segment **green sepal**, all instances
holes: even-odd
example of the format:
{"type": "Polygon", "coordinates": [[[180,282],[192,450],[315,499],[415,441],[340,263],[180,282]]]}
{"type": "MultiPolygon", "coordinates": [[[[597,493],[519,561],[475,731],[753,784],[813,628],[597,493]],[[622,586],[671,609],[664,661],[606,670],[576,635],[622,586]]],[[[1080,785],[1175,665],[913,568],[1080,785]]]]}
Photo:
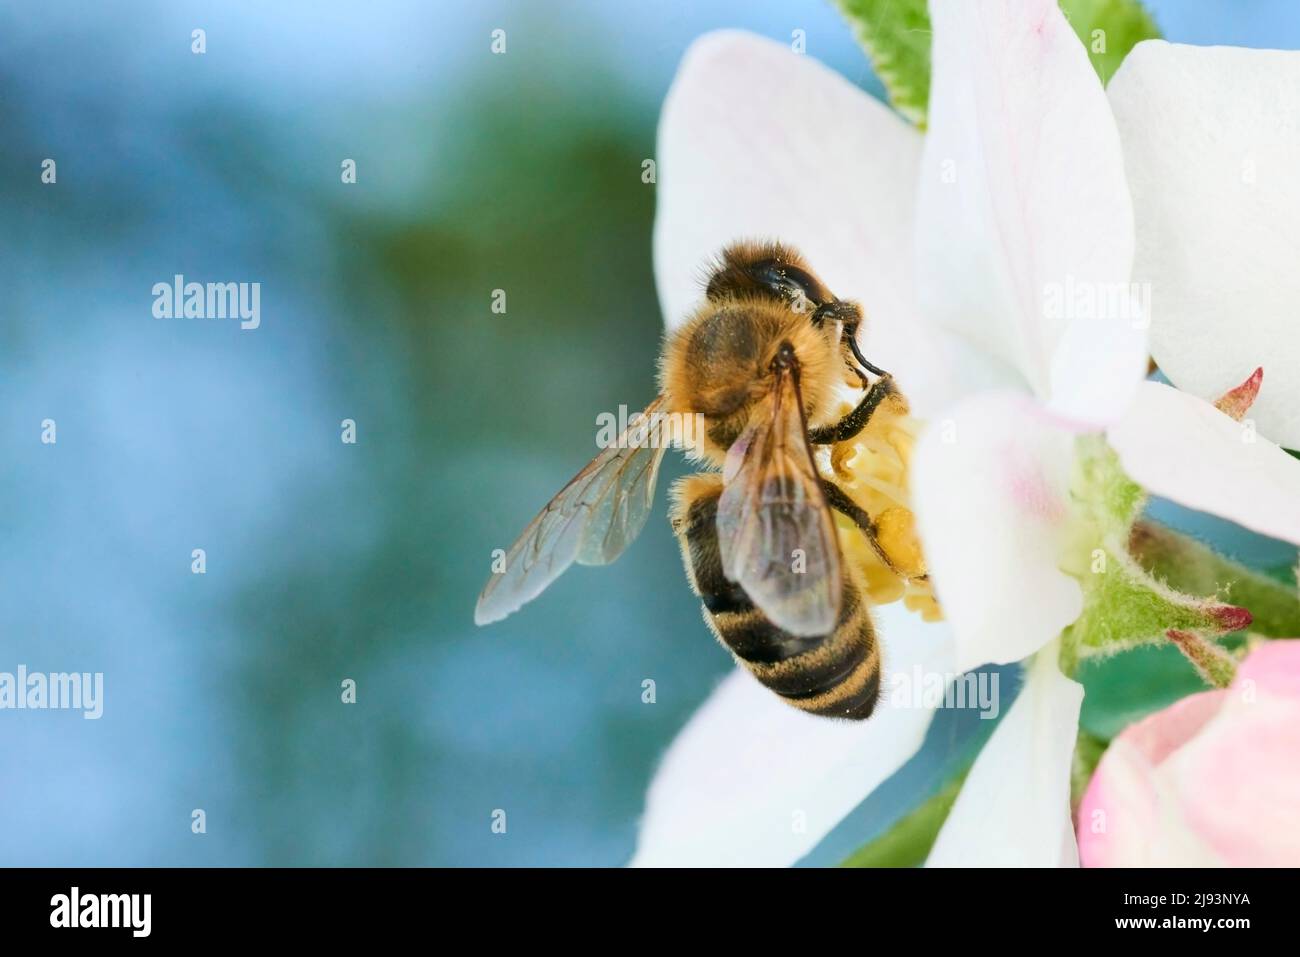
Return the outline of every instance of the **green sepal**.
{"type": "Polygon", "coordinates": [[[1151,553],[1186,555],[1170,538],[1149,531],[1139,520],[1147,500],[1146,492],[1124,473],[1117,455],[1098,434],[1080,438],[1076,444],[1076,472],[1071,492],[1082,517],[1062,568],[1078,579],[1083,595],[1083,609],[1078,619],[1065,630],[1060,663],[1066,674],[1073,674],[1081,659],[1168,640],[1177,632],[1181,640],[1175,642],[1208,681],[1217,685],[1230,666],[1209,646],[1203,644],[1206,635],[1223,635],[1250,625],[1250,612],[1217,599],[1220,583],[1209,584],[1203,574],[1195,583],[1212,597],[1197,597],[1175,588],[1136,559],[1130,551],[1133,541],[1149,541],[1151,553]]]}
{"type": "Polygon", "coordinates": [[[1253,616],[1252,632],[1275,638],[1300,637],[1300,594],[1294,569],[1280,568],[1272,575],[1256,571],[1217,553],[1202,543],[1149,519],[1143,519],[1135,524],[1129,537],[1129,550],[1144,569],[1165,581],[1171,587],[1188,594],[1218,594],[1238,605],[1248,608],[1253,616]]]}
{"type": "Polygon", "coordinates": [[[1080,658],[1124,650],[1142,644],[1167,640],[1170,630],[1219,635],[1239,630],[1250,624],[1250,614],[1243,609],[1209,598],[1195,598],[1174,590],[1148,573],[1125,551],[1107,548],[1095,559],[1091,573],[1081,579],[1084,603],[1082,614],[1066,631],[1063,653],[1063,667],[1074,667],[1080,658]]]}
{"type": "Polygon", "coordinates": [[[1169,629],[1167,636],[1191,664],[1206,683],[1217,688],[1228,688],[1235,678],[1237,669],[1235,658],[1209,638],[1194,632],[1185,632],[1174,629],[1169,629]]]}

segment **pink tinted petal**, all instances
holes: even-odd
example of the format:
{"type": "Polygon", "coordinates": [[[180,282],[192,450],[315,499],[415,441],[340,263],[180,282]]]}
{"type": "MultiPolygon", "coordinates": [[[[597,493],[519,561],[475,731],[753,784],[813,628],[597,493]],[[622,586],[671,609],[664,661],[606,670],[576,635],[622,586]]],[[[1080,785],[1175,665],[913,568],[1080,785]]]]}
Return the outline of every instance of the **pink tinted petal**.
{"type": "Polygon", "coordinates": [[[1300,702],[1300,640],[1277,640],[1262,643],[1252,651],[1239,667],[1232,691],[1241,692],[1252,689],[1259,692],[1300,702]]]}
{"type": "Polygon", "coordinates": [[[930,5],[934,34],[929,126],[922,162],[917,219],[918,291],[926,318],[963,337],[1003,365],[1003,385],[1024,383],[1062,415],[1100,425],[1117,417],[1144,373],[1147,332],[1143,318],[1106,305],[1115,299],[1130,307],[1133,222],[1119,139],[1106,97],[1081,43],[1053,0],[934,0],[930,5]]]}
{"type": "Polygon", "coordinates": [[[1023,659],[1053,639],[1082,612],[1082,595],[1077,581],[1058,568],[1069,537],[1069,486],[1074,460],[1074,437],[1046,415],[1029,399],[1013,393],[993,393],[966,399],[929,425],[915,448],[912,466],[914,504],[927,561],[942,607],[956,637],[959,669],[966,670],[987,662],[1007,663],[1023,659]]]}
{"type": "Polygon", "coordinates": [[[1157,818],[1157,788],[1152,764],[1142,752],[1121,736],[1112,743],[1101,760],[1085,793],[1078,812],[1078,845],[1081,864],[1086,867],[1132,867],[1149,863],[1152,840],[1157,818]]]}
{"type": "Polygon", "coordinates": [[[1220,689],[1190,695],[1126,728],[1116,740],[1123,740],[1131,748],[1140,753],[1150,765],[1159,765],[1175,751],[1194,738],[1209,721],[1217,715],[1227,702],[1230,692],[1220,689]]]}
{"type": "Polygon", "coordinates": [[[1107,430],[1107,439],[1119,454],[1124,472],[1151,492],[1185,506],[1221,516],[1262,534],[1300,544],[1300,462],[1252,430],[1250,415],[1240,424],[1202,400],[1161,383],[1143,382],[1124,418],[1107,430]]]}
{"type": "Polygon", "coordinates": [[[1300,703],[1261,695],[1252,706],[1237,703],[1212,722],[1192,741],[1169,759],[1168,766],[1183,818],[1199,838],[1231,866],[1300,866],[1300,824],[1297,820],[1300,796],[1300,703]]]}
{"type": "Polygon", "coordinates": [[[1190,696],[1123,731],[1102,759],[1080,807],[1079,830],[1081,857],[1088,866],[1227,864],[1231,866],[1295,866],[1300,863],[1300,828],[1294,819],[1300,796],[1300,643],[1283,640],[1261,644],[1242,664],[1232,688],[1190,696]]]}
{"type": "Polygon", "coordinates": [[[1173,799],[1165,790],[1157,772],[1162,762],[1189,742],[1219,713],[1231,693],[1223,689],[1189,696],[1125,729],[1111,744],[1096,769],[1083,798],[1078,815],[1078,836],[1081,862],[1088,867],[1140,866],[1171,862],[1166,857],[1172,848],[1188,846],[1183,827],[1167,805],[1173,799]],[[1171,843],[1166,836],[1177,831],[1180,839],[1171,843]]]}

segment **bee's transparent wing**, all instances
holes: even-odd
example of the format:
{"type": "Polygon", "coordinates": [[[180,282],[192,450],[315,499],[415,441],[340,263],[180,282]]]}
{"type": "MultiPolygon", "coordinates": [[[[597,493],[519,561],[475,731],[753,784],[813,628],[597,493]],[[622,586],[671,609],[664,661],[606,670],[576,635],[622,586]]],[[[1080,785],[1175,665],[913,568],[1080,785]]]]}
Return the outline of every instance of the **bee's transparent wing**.
{"type": "Polygon", "coordinates": [[[537,596],[575,561],[589,565],[607,564],[617,558],[643,528],[652,505],[655,486],[665,444],[658,417],[663,402],[660,396],[646,409],[640,422],[631,422],[617,444],[602,451],[567,484],[533,520],[505,555],[503,571],[492,576],[478,598],[474,621],[481,626],[504,618],[537,596]]]}
{"type": "Polygon", "coordinates": [[[741,586],[772,623],[794,635],[808,637],[829,634],[837,624],[842,594],[839,547],[834,522],[810,451],[795,371],[778,371],[767,415],[761,413],[730,449],[717,514],[718,537],[724,575],[741,586]]]}

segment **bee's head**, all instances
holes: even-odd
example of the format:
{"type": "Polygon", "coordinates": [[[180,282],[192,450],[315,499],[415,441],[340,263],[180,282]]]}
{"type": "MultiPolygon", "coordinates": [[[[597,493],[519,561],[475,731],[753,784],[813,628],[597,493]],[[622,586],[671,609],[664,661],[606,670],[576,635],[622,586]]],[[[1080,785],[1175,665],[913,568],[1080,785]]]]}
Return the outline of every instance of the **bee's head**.
{"type": "Polygon", "coordinates": [[[798,372],[805,414],[810,424],[820,424],[827,416],[836,377],[836,346],[831,328],[812,324],[809,317],[768,299],[754,297],[707,303],[668,339],[661,364],[661,383],[672,411],[703,414],[706,428],[703,447],[694,451],[718,462],[749,423],[751,415],[771,391],[775,377],[774,366],[786,343],[792,351],[798,372]]]}

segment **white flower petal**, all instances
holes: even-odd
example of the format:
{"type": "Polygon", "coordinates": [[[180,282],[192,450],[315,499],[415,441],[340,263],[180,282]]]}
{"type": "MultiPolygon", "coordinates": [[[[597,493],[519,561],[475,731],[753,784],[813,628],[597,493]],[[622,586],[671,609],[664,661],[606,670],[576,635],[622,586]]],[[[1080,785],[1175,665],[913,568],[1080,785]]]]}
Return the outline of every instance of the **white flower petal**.
{"type": "Polygon", "coordinates": [[[875,618],[884,647],[886,672],[875,714],[861,723],[811,716],[786,705],[744,671],[729,676],[691,720],[668,751],[650,788],[633,866],[789,866],[805,855],[879,784],[900,767],[920,748],[934,711],[890,702],[888,691],[897,672],[909,675],[918,664],[927,673],[951,673],[951,643],[946,626],[923,623],[897,603],[876,609],[875,618]]]}
{"type": "Polygon", "coordinates": [[[860,345],[910,390],[929,360],[916,342],[911,233],[921,135],[893,112],[811,57],[794,54],[787,46],[743,32],[725,30],[699,38],[687,52],[665,102],[658,131],[657,202],[654,248],[657,287],[668,327],[676,325],[701,301],[704,270],[725,244],[744,238],[778,239],[799,249],[836,296],[860,301],[868,317],[860,345]]]}
{"type": "Polygon", "coordinates": [[[1060,673],[1056,660],[1058,646],[1054,642],[1026,664],[1025,682],[1018,697],[977,758],[927,860],[927,866],[1002,866],[1047,867],[1078,866],[1078,853],[1070,815],[1070,772],[1084,687],[1060,673]]]}
{"type": "Polygon", "coordinates": [[[1176,386],[1211,401],[1241,382],[1259,365],[1265,369],[1264,386],[1251,412],[1263,434],[1287,447],[1300,448],[1300,195],[1300,52],[1185,46],[1149,40],[1133,49],[1108,87],[1122,142],[1138,227],[1134,280],[1151,283],[1151,353],[1176,386]]]}
{"type": "Polygon", "coordinates": [[[1145,382],[1124,418],[1106,432],[1108,441],[1118,453],[1125,473],[1152,493],[1192,509],[1212,513],[1264,535],[1300,544],[1300,462],[1252,430],[1253,407],[1243,422],[1236,422],[1205,401],[1161,383],[1145,382]]]}
{"type": "Polygon", "coordinates": [[[1132,209],[1126,185],[1119,139],[1106,97],[1081,44],[1053,0],[972,3],[968,0],[935,0],[930,5],[934,37],[929,126],[922,163],[916,231],[918,292],[925,318],[966,338],[1002,364],[1004,384],[1027,385],[1061,414],[1081,422],[1106,423],[1118,416],[1144,372],[1147,352],[1144,317],[1132,314],[1128,296],[1133,247],[1132,209]]]}
{"type": "Polygon", "coordinates": [[[931,422],[916,446],[912,466],[914,504],[928,566],[945,615],[955,634],[958,670],[968,670],[986,662],[1007,663],[1022,660],[1053,639],[1082,612],[1082,594],[1077,581],[1059,570],[1059,562],[1068,542],[1071,509],[1069,491],[1074,458],[1073,435],[1026,395],[1002,392],[979,395],[962,401],[942,419],[931,422]]]}

